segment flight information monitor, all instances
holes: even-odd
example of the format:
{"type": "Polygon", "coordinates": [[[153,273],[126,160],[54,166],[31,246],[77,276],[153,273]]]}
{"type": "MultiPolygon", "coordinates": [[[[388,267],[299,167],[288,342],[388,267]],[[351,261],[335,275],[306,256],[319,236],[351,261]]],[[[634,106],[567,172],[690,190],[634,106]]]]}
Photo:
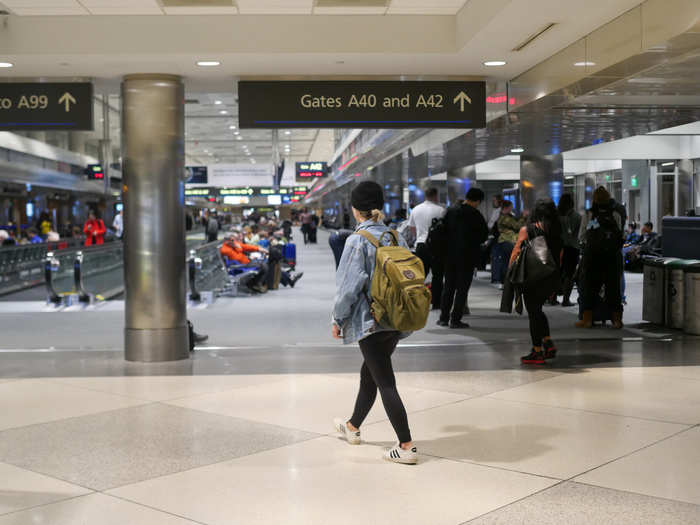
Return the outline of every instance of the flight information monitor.
{"type": "Polygon", "coordinates": [[[327,176],[328,170],[326,162],[296,162],[296,182],[306,182],[327,176]]]}

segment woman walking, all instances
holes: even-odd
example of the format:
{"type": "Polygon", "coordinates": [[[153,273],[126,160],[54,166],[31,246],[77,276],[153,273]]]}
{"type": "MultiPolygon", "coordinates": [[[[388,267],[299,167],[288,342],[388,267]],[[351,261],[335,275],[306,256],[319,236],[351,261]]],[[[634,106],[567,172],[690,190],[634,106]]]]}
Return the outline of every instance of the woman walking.
{"type": "Polygon", "coordinates": [[[521,364],[544,364],[546,359],[553,359],[556,355],[557,349],[551,338],[548,320],[542,308],[546,301],[560,287],[560,261],[562,249],[561,226],[556,207],[551,199],[540,199],[536,203],[527,225],[521,228],[516,245],[511,255],[510,266],[516,261],[525,241],[532,241],[538,237],[543,236],[550,256],[549,260],[553,267],[553,271],[546,277],[540,280],[526,282],[523,287],[523,301],[528,314],[531,338],[533,346],[529,354],[521,358],[521,364]]]}
{"type": "Polygon", "coordinates": [[[573,197],[570,193],[566,193],[561,196],[558,206],[558,212],[561,224],[563,248],[561,263],[562,285],[563,299],[561,303],[563,307],[568,307],[573,306],[570,299],[574,284],[574,279],[580,256],[578,235],[582,219],[581,215],[575,210],[573,197]]]}
{"type": "MultiPolygon", "coordinates": [[[[348,420],[338,419],[334,421],[335,428],[350,444],[357,445],[361,442],[360,427],[374,404],[378,388],[388,417],[398,437],[398,443],[383,454],[384,460],[411,465],[417,463],[417,450],[412,441],[405,408],[397,390],[391,357],[399,340],[409,334],[383,327],[374,320],[370,307],[372,299],[369,294],[375,265],[376,249],[363,235],[355,234],[348,237],[336,275],[336,297],[333,312],[332,336],[349,344],[358,341],[364,360],[360,374],[360,387],[352,417],[348,420]]],[[[385,206],[382,188],[376,182],[366,181],[356,185],[351,194],[352,211],[358,225],[355,231],[365,230],[383,244],[391,243],[392,234],[382,235],[390,230],[383,223],[384,217],[380,210],[385,206]]],[[[399,244],[405,247],[405,241],[397,235],[399,244]]]]}

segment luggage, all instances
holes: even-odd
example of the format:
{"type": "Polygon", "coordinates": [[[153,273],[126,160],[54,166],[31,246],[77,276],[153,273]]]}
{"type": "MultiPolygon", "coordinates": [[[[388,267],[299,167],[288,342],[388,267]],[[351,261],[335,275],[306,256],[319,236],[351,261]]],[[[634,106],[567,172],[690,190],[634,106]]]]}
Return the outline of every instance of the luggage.
{"type": "Polygon", "coordinates": [[[376,248],[376,262],[370,290],[371,303],[370,308],[375,321],[384,327],[400,331],[412,331],[422,329],[426,324],[431,305],[431,295],[424,283],[425,275],[422,261],[406,248],[399,245],[398,233],[392,230],[383,233],[379,240],[365,230],[361,230],[356,233],[362,236],[376,248]],[[383,235],[390,235],[393,244],[383,246],[382,241],[383,235]]]}
{"type": "Polygon", "coordinates": [[[266,276],[266,283],[268,290],[277,290],[279,287],[281,276],[281,266],[279,261],[273,261],[275,262],[270,262],[266,276]]]}
{"type": "Polygon", "coordinates": [[[283,259],[290,265],[295,265],[296,261],[296,245],[293,243],[288,243],[284,246],[283,259]]]}
{"type": "MultiPolygon", "coordinates": [[[[605,301],[603,296],[599,295],[593,309],[593,323],[600,322],[605,325],[607,321],[612,321],[612,312],[605,301]]],[[[579,284],[579,298],[578,296],[579,313],[578,318],[582,321],[584,308],[583,303],[583,292],[579,284]]],[[[602,287],[603,291],[604,287],[602,287]]]]}

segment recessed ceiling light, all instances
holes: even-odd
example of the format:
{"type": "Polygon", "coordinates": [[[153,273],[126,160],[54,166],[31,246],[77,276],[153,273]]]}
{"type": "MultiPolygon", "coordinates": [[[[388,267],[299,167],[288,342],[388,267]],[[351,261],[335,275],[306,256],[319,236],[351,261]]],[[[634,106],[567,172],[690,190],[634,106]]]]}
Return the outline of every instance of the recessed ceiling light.
{"type": "Polygon", "coordinates": [[[589,61],[582,61],[574,63],[574,66],[579,67],[589,67],[594,66],[597,64],[595,62],[589,61]]]}
{"type": "Polygon", "coordinates": [[[9,62],[0,62],[0,68],[10,68],[14,66],[14,64],[9,62]]]}
{"type": "Polygon", "coordinates": [[[660,165],[662,166],[671,166],[675,164],[675,162],[665,162],[660,165]]]}
{"type": "Polygon", "coordinates": [[[483,62],[483,65],[489,67],[497,67],[506,65],[506,61],[500,60],[493,60],[491,61],[487,61],[483,62]]]}
{"type": "Polygon", "coordinates": [[[210,60],[205,60],[203,61],[198,61],[196,64],[201,67],[213,67],[218,66],[222,63],[220,61],[210,60]]]}
{"type": "Polygon", "coordinates": [[[291,131],[285,131],[285,135],[290,135],[291,133],[291,131]]]}
{"type": "Polygon", "coordinates": [[[230,127],[229,125],[229,129],[234,130],[236,129],[236,126],[235,125],[231,125],[230,127]]]}
{"type": "Polygon", "coordinates": [[[237,140],[242,140],[242,137],[241,136],[237,136],[237,140]]]}
{"type": "Polygon", "coordinates": [[[217,100],[213,103],[216,105],[221,105],[222,103],[222,101],[221,100],[217,100]]]}
{"type": "Polygon", "coordinates": [[[222,110],[218,112],[223,115],[228,114],[228,111],[226,110],[222,110]]]}
{"type": "Polygon", "coordinates": [[[524,152],[524,148],[520,147],[515,147],[510,149],[511,153],[522,153],[524,152]]]}

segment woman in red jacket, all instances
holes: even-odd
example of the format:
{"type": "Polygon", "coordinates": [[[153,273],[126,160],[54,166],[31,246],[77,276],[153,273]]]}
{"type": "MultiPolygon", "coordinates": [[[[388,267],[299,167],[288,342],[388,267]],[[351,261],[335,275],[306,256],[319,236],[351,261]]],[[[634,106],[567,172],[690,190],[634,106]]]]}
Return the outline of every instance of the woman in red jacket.
{"type": "Polygon", "coordinates": [[[104,234],[106,233],[106,229],[102,219],[98,219],[93,211],[90,211],[89,217],[84,226],[83,231],[86,235],[85,246],[90,246],[94,244],[100,245],[104,243],[104,234]]]}

